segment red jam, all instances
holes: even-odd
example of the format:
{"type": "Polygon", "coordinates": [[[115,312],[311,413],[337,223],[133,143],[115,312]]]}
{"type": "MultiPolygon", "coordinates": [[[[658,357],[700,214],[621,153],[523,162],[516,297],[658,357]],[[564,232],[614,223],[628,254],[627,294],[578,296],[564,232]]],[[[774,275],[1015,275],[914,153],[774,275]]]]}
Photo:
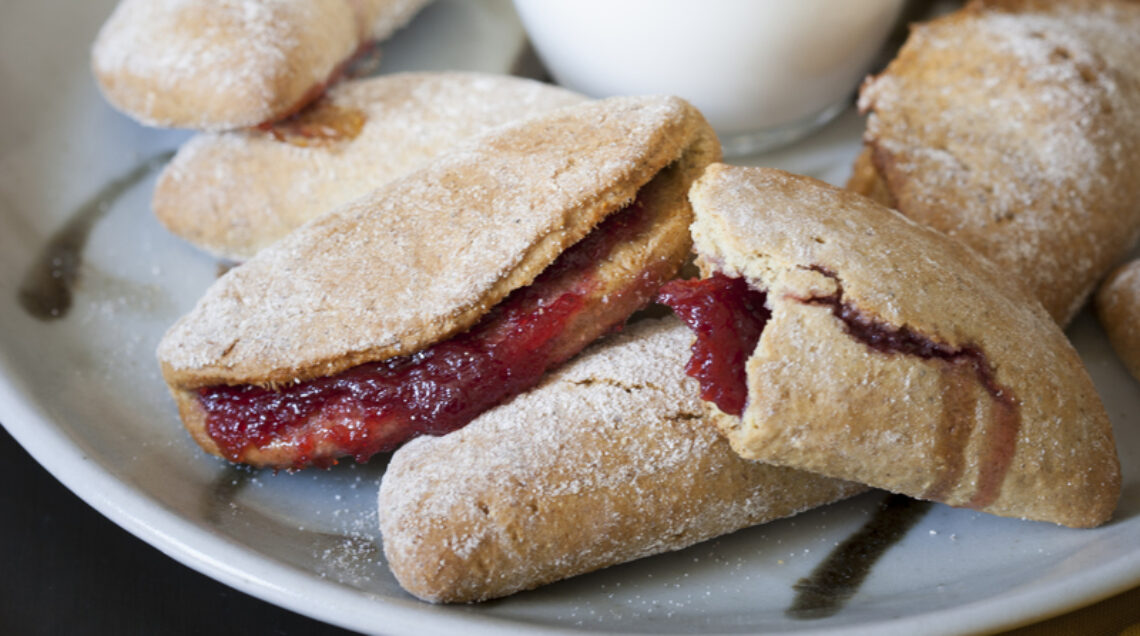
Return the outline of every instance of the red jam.
{"type": "Polygon", "coordinates": [[[206,430],[227,458],[239,462],[246,449],[284,443],[291,445],[291,466],[332,465],[337,455],[352,455],[361,463],[377,452],[393,449],[418,434],[443,434],[466,424],[480,413],[537,384],[544,371],[568,359],[596,337],[623,324],[629,314],[649,301],[660,284],[674,272],[650,270],[624,287],[601,297],[595,269],[617,246],[649,228],[651,217],[637,200],[621,212],[611,215],[584,239],[567,250],[530,285],[514,291],[471,330],[412,355],[361,365],[333,376],[314,379],[278,391],[250,385],[203,387],[199,399],[207,414],[206,430]],[[600,303],[624,309],[598,316],[600,303]]]}
{"type": "MultiPolygon", "coordinates": [[[[697,334],[692,356],[686,368],[689,375],[700,380],[703,399],[714,402],[724,413],[741,416],[747,401],[745,362],[752,353],[771,314],[764,306],[766,295],[750,288],[744,280],[717,273],[708,279],[670,282],[660,288],[658,300],[667,305],[697,334]]],[[[951,382],[956,375],[970,376],[990,394],[994,409],[991,421],[981,433],[985,438],[976,491],[965,506],[980,509],[990,506],[1000,495],[1002,484],[1013,460],[1021,425],[1020,402],[1010,389],[997,382],[995,371],[984,352],[973,346],[957,348],[938,342],[905,326],[897,327],[886,324],[843,301],[843,289],[836,275],[818,266],[812,269],[836,281],[837,289],[832,295],[797,299],[803,303],[827,307],[851,337],[878,352],[889,355],[901,354],[945,362],[944,370],[951,382]]],[[[947,466],[923,497],[941,500],[959,481],[966,468],[965,441],[973,432],[972,421],[951,420],[939,432],[937,454],[947,466]]]]}
{"type": "Polygon", "coordinates": [[[712,277],[699,280],[674,280],[663,286],[657,300],[669,306],[696,334],[696,340],[692,346],[692,356],[686,367],[686,372],[700,382],[702,399],[713,402],[722,412],[738,416],[742,414],[747,400],[745,364],[752,353],[771,314],[765,306],[766,294],[750,288],[744,280],[715,273],[712,277]]]}

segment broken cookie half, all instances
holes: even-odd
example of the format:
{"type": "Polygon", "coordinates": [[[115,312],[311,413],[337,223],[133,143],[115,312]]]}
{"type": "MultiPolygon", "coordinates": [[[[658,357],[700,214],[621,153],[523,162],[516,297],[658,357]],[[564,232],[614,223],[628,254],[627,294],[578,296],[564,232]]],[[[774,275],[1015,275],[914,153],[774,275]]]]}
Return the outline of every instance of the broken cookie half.
{"type": "Polygon", "coordinates": [[[685,195],[695,177],[721,152],[714,133],[695,108],[675,97],[615,98],[575,106],[488,133],[424,167],[305,225],[216,281],[196,307],[173,326],[157,348],[162,370],[187,428],[204,449],[236,462],[284,468],[329,465],[344,455],[363,460],[420,434],[442,434],[465,424],[479,413],[536,384],[546,370],[566,360],[648,302],[689,256],[691,210],[685,195]]]}
{"type": "Polygon", "coordinates": [[[778,171],[713,164],[692,188],[694,249],[706,279],[671,283],[661,295],[699,333],[689,371],[701,378],[703,396],[719,406],[718,425],[740,455],[927,499],[997,514],[1087,528],[1110,518],[1120,491],[1120,469],[1109,419],[1077,354],[1045,310],[996,267],[966,247],[865,198],[811,179],[778,171]]]}

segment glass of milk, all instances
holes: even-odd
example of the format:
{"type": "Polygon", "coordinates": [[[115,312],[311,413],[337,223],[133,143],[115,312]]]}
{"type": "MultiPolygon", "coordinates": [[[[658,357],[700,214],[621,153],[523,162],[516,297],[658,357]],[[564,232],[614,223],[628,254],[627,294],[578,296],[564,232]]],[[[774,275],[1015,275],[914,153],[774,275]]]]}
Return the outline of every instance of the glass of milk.
{"type": "Polygon", "coordinates": [[[842,111],[882,47],[905,0],[514,0],[516,8],[538,55],[559,84],[593,97],[668,93],[685,98],[699,108],[718,132],[727,154],[736,156],[763,151],[798,139],[842,111]]]}

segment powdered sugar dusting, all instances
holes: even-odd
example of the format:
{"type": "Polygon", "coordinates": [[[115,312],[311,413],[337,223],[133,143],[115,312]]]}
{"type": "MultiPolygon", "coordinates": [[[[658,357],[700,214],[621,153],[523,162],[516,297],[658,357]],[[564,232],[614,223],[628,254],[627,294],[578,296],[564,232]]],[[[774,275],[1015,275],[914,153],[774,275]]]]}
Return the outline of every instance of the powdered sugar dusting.
{"type": "Polygon", "coordinates": [[[1133,60],[1140,58],[1140,4],[1107,1],[1059,3],[1012,13],[977,2],[964,11],[917,28],[888,71],[866,85],[859,106],[869,111],[867,139],[877,151],[876,161],[901,212],[959,238],[1009,270],[1063,323],[1080,307],[1095,281],[1140,234],[1140,187],[1133,175],[1140,146],[1140,73],[1133,60]]]}
{"type": "Polygon", "coordinates": [[[344,82],[332,89],[322,105],[361,113],[366,120],[358,135],[349,140],[300,146],[278,140],[271,132],[252,130],[202,134],[188,141],[160,176],[153,202],[155,213],[175,233],[220,256],[243,261],[298,226],[424,164],[461,141],[500,125],[582,101],[582,96],[545,84],[519,78],[471,73],[408,73],[344,82]]]}
{"type": "Polygon", "coordinates": [[[123,70],[134,75],[151,76],[169,87],[207,69],[219,67],[235,68],[238,72],[219,74],[219,80],[228,88],[259,79],[246,64],[234,64],[238,56],[243,54],[258,65],[272,65],[284,59],[284,50],[296,44],[296,39],[281,20],[284,16],[282,4],[253,0],[228,0],[204,3],[199,0],[124,0],[118,7],[105,28],[117,36],[100,38],[94,61],[98,68],[107,71],[123,70]],[[242,50],[217,45],[220,40],[230,37],[229,28],[248,37],[242,50]],[[169,38],[185,30],[184,22],[198,23],[202,30],[175,43],[169,38]],[[196,15],[208,3],[218,16],[207,21],[196,15]]]}
{"type": "Polygon", "coordinates": [[[99,34],[92,52],[92,65],[110,102],[147,124],[222,130],[257,124],[283,115],[319,86],[375,32],[386,36],[406,22],[425,0],[368,0],[364,2],[292,0],[122,0],[99,34]]]}
{"type": "Polygon", "coordinates": [[[1016,422],[1006,430],[1017,441],[1006,446],[1011,468],[996,503],[986,505],[986,511],[1083,527],[1105,522],[1119,495],[1120,474],[1110,423],[1093,383],[1072,345],[1039,304],[1033,302],[1006,273],[962,244],[863,197],[811,179],[776,170],[712,164],[689,192],[696,218],[692,228],[695,250],[714,269],[741,275],[766,294],[771,317],[747,366],[750,401],[739,427],[725,430],[734,447],[747,456],[925,498],[949,447],[969,466],[954,493],[939,500],[956,505],[969,505],[998,444],[979,441],[1004,422],[1005,405],[993,406],[998,398],[1016,402],[1016,422]],[[964,384],[948,381],[948,369],[965,367],[910,352],[878,350],[825,300],[838,292],[843,314],[853,310],[863,324],[877,323],[976,357],[979,371],[964,384]],[[969,443],[949,446],[938,436],[951,429],[971,430],[969,443]]]}
{"type": "Polygon", "coordinates": [[[1096,114],[1108,105],[1118,126],[1127,130],[1140,126],[1140,104],[1136,103],[1135,86],[1128,87],[1123,94],[1117,79],[1135,84],[1140,74],[1135,68],[1135,61],[1140,52],[1140,12],[1122,15],[1106,4],[1098,10],[1066,11],[1064,3],[1059,3],[1057,14],[989,14],[979,25],[986,38],[991,38],[996,50],[1017,59],[1031,85],[1041,88],[1036,94],[1024,93],[1008,95],[1006,102],[997,97],[989,104],[993,111],[1005,114],[1015,126],[1027,128],[1026,121],[1043,126],[1043,131],[1026,130],[1022,133],[1033,138],[1046,179],[1053,181],[1072,180],[1080,195],[1106,186],[1102,168],[1105,162],[1120,161],[1121,144],[1113,142],[1114,129],[1097,120],[1096,114]],[[1033,112],[1042,106],[1060,116],[1038,120],[1033,112]]]}
{"type": "MultiPolygon", "coordinates": [[[[98,74],[145,78],[148,110],[159,107],[164,94],[174,91],[189,80],[208,93],[199,98],[206,104],[227,99],[244,100],[251,99],[267,108],[276,100],[276,85],[289,60],[289,51],[299,45],[297,30],[304,19],[318,25],[314,3],[303,2],[249,0],[123,0],[106,25],[93,51],[93,63],[98,74]]],[[[311,83],[322,81],[331,68],[300,67],[292,71],[309,74],[311,83]]],[[[163,124],[152,116],[149,123],[163,124]]]]}
{"type": "Polygon", "coordinates": [[[159,345],[159,356],[168,371],[187,374],[196,383],[267,381],[288,382],[299,374],[322,375],[365,361],[408,352],[467,327],[514,288],[528,283],[566,246],[582,237],[601,218],[628,202],[643,183],[680,154],[682,138],[693,133],[693,110],[675,98],[619,98],[563,109],[548,116],[491,132],[429,165],[300,228],[244,265],[234,268],[213,286],[192,312],[176,324],[159,345]]]}
{"type": "Polygon", "coordinates": [[[637,324],[611,342],[599,344],[535,390],[481,416],[465,428],[443,437],[417,439],[395,453],[381,486],[379,508],[386,555],[398,579],[413,593],[433,599],[464,600],[497,596],[589,570],[672,549],[854,493],[859,487],[738,459],[707,420],[696,382],[682,373],[691,336],[679,323],[671,319],[637,324]]]}

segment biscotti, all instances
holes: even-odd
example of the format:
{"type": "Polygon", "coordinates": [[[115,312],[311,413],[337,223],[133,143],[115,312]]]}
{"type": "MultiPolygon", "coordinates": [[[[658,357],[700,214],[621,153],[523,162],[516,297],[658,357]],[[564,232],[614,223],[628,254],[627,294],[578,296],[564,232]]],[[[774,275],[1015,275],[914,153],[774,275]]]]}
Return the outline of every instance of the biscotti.
{"type": "Polygon", "coordinates": [[[1119,496],[1121,477],[1111,424],[1081,360],[1051,317],[999,268],[960,243],[861,196],[816,181],[775,170],[736,168],[714,163],[692,188],[694,248],[706,280],[666,285],[662,293],[702,335],[712,329],[703,314],[736,303],[741,309],[728,324],[751,324],[754,338],[737,346],[744,361],[739,371],[721,369],[725,336],[714,333],[698,353],[705,394],[717,401],[723,433],[743,456],[985,512],[1080,527],[1094,526],[1109,520],[1119,496]]]}
{"type": "Polygon", "coordinates": [[[386,561],[403,587],[416,597],[433,602],[470,602],[495,598],[626,561],[681,548],[738,529],[793,514],[862,491],[861,486],[738,458],[708,420],[695,381],[685,376],[683,367],[690,339],[685,327],[670,318],[636,323],[619,336],[594,346],[535,389],[482,415],[466,427],[443,437],[419,438],[395,452],[382,481],[379,496],[379,515],[386,561]]]}

